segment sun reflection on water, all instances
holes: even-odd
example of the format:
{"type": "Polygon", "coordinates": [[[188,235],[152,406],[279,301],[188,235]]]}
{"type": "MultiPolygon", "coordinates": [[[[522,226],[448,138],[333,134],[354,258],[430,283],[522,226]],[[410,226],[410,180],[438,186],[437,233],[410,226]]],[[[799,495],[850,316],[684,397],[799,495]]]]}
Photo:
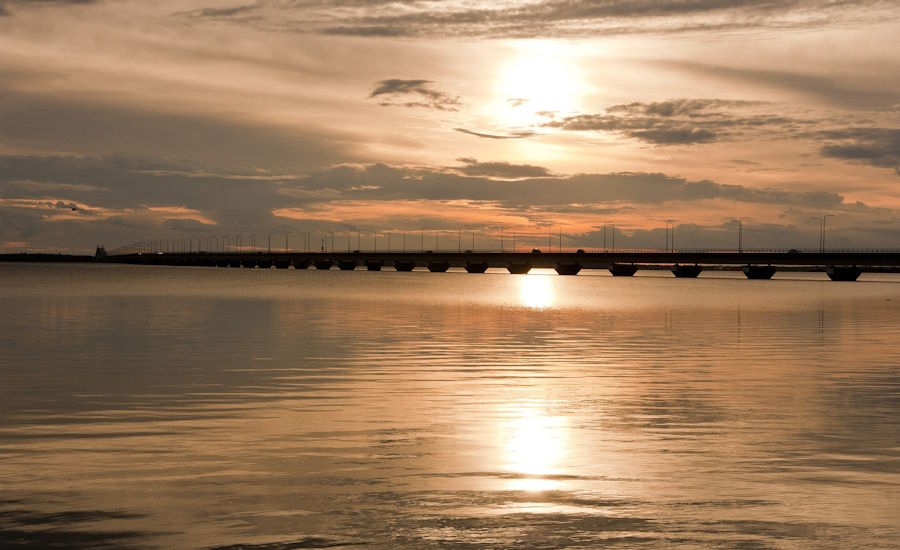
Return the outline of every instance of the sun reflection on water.
{"type": "Polygon", "coordinates": [[[535,309],[541,309],[549,307],[553,305],[555,300],[554,285],[553,277],[537,275],[527,275],[518,278],[520,286],[519,289],[520,301],[523,306],[535,309]]]}
{"type": "Polygon", "coordinates": [[[506,468],[516,475],[509,483],[511,489],[531,491],[545,490],[557,488],[559,484],[558,476],[564,473],[564,461],[568,454],[568,423],[566,417],[549,415],[539,408],[528,407],[520,410],[509,422],[504,432],[504,448],[506,468]]]}

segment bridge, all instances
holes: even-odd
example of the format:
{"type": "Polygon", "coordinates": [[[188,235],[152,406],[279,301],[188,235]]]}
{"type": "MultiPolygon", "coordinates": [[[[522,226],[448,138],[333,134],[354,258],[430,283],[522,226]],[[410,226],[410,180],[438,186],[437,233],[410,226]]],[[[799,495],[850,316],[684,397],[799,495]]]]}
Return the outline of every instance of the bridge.
{"type": "Polygon", "coordinates": [[[586,269],[607,269],[615,276],[633,276],[638,269],[669,269],[678,278],[695,278],[705,269],[740,270],[750,279],[769,279],[780,269],[794,271],[825,271],[833,281],[854,281],[864,272],[900,272],[900,251],[867,249],[849,250],[668,250],[652,249],[601,250],[567,249],[547,252],[536,249],[529,251],[506,251],[488,250],[399,252],[395,251],[271,251],[234,250],[218,251],[186,251],[157,248],[147,243],[139,243],[107,252],[98,248],[97,261],[131,264],[152,265],[257,268],[331,269],[380,271],[383,267],[399,271],[427,270],[431,272],[444,272],[451,268],[463,268],[469,273],[483,273],[490,268],[502,268],[514,274],[523,274],[537,268],[553,269],[560,275],[575,275],[586,269]]]}

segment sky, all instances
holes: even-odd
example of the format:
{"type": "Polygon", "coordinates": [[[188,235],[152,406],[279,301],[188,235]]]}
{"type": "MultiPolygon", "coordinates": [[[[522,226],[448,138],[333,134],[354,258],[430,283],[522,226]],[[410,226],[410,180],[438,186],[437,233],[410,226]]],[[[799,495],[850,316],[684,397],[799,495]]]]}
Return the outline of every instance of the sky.
{"type": "Polygon", "coordinates": [[[0,0],[0,252],[43,251],[90,253],[98,243],[110,249],[149,239],[178,239],[192,246],[268,240],[316,248],[334,232],[341,247],[397,246],[402,234],[426,247],[455,248],[462,235],[482,248],[509,246],[514,232],[521,247],[556,245],[591,248],[611,245],[613,232],[618,247],[665,247],[671,226],[677,248],[734,248],[742,225],[744,248],[817,248],[823,215],[829,248],[900,248],[900,1],[714,0],[535,0],[480,2],[468,0],[236,0],[182,1],[0,0]]]}

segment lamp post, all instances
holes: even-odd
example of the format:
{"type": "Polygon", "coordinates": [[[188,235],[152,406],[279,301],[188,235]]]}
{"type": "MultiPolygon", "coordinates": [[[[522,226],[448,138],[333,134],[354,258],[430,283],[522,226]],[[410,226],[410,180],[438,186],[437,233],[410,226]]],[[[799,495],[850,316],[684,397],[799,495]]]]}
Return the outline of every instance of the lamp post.
{"type": "Polygon", "coordinates": [[[822,216],[822,235],[821,240],[822,238],[822,248],[821,250],[823,254],[825,251],[826,239],[825,241],[826,221],[827,217],[832,217],[836,215],[832,214],[826,214],[822,216]]]}
{"type": "Polygon", "coordinates": [[[670,253],[670,251],[674,252],[674,220],[670,219],[665,219],[651,218],[652,220],[657,221],[661,221],[666,223],[666,240],[665,251],[670,253]],[[671,240],[670,237],[670,229],[671,231],[671,240]]]}
{"type": "Polygon", "coordinates": [[[824,236],[824,215],[822,218],[814,217],[808,219],[814,220],[818,222],[820,226],[819,237],[819,244],[820,252],[824,252],[823,234],[824,236]]]}
{"type": "Polygon", "coordinates": [[[668,225],[670,225],[671,236],[670,239],[671,252],[673,252],[673,254],[675,250],[674,243],[674,228],[675,230],[674,221],[676,220],[669,219],[667,220],[666,220],[668,225]]]}
{"type": "Polygon", "coordinates": [[[739,232],[738,239],[738,252],[742,254],[742,230],[743,226],[742,223],[744,219],[751,219],[747,217],[740,217],[742,218],[738,218],[738,228],[739,232]]]}
{"type": "Polygon", "coordinates": [[[813,217],[809,219],[811,219],[819,222],[820,226],[820,237],[819,241],[820,247],[820,253],[824,253],[826,241],[825,237],[826,225],[826,221],[828,217],[834,217],[834,214],[826,214],[820,217],[813,217]]]}

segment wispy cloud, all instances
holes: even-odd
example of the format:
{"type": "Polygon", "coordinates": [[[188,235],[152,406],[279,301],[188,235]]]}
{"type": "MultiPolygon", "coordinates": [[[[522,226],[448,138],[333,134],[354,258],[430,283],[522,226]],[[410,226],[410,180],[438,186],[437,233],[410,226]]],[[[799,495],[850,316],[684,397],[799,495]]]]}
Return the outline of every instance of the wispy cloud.
{"type": "Polygon", "coordinates": [[[482,138],[499,140],[528,138],[537,134],[533,131],[527,130],[515,131],[505,134],[498,134],[474,131],[463,128],[454,128],[455,131],[462,133],[482,138]]]}
{"type": "Polygon", "coordinates": [[[543,127],[572,131],[597,131],[622,135],[655,145],[691,145],[731,139],[740,134],[750,131],[756,132],[765,131],[769,137],[774,133],[783,134],[787,130],[807,122],[776,115],[748,111],[765,104],[758,102],[715,99],[678,99],[662,102],[621,104],[607,107],[604,113],[571,116],[546,122],[543,127]]]}
{"type": "Polygon", "coordinates": [[[481,162],[474,158],[468,157],[462,157],[457,159],[463,166],[454,168],[454,170],[467,176],[478,176],[491,178],[512,180],[539,177],[552,177],[551,173],[547,168],[540,166],[528,164],[514,164],[507,162],[498,161],[488,162],[481,162]]]}
{"type": "Polygon", "coordinates": [[[388,79],[379,81],[368,97],[378,99],[381,106],[423,107],[446,111],[457,111],[460,106],[459,98],[432,88],[433,81],[421,79],[388,79]]]}
{"type": "Polygon", "coordinates": [[[13,15],[16,7],[30,7],[53,6],[82,5],[96,3],[101,0],[8,0],[0,2],[0,16],[9,16],[13,15]]]}
{"type": "Polygon", "coordinates": [[[749,0],[611,0],[600,2],[589,0],[513,0],[488,4],[473,1],[431,2],[412,0],[358,2],[354,1],[328,2],[299,0],[274,2],[259,0],[251,4],[206,8],[190,11],[185,14],[193,19],[253,24],[264,28],[329,34],[374,37],[414,36],[418,37],[465,36],[533,38],[538,37],[586,36],[644,33],[702,32],[720,30],[749,30],[812,28],[835,24],[877,20],[896,7],[888,0],[863,0],[856,2],[818,2],[813,0],[759,1],[749,0]]]}
{"type": "Polygon", "coordinates": [[[807,101],[847,109],[872,109],[879,110],[896,106],[898,102],[898,90],[896,86],[889,90],[877,84],[868,86],[858,80],[838,79],[826,74],[817,74],[808,67],[800,67],[795,70],[780,70],[698,63],[693,61],[680,61],[666,60],[647,63],[648,65],[679,70],[690,74],[756,88],[771,89],[801,97],[807,101]]]}

